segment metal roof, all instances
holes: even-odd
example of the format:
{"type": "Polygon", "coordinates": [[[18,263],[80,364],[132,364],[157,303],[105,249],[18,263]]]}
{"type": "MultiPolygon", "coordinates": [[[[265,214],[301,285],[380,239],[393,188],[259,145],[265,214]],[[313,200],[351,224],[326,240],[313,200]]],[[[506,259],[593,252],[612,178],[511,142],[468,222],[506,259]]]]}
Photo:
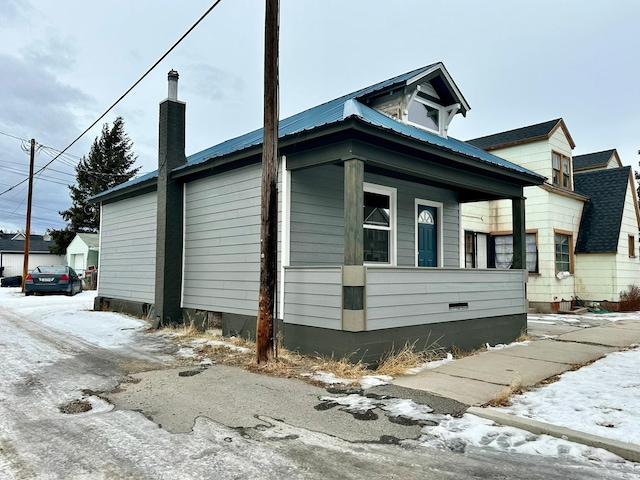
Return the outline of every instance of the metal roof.
{"type": "MultiPolygon", "coordinates": [[[[282,139],[327,125],[340,123],[350,118],[357,118],[366,123],[425,143],[432,146],[469,157],[485,163],[502,167],[515,172],[526,174],[539,179],[543,177],[527,169],[505,160],[468,143],[450,137],[445,138],[417,127],[405,124],[389,117],[363,104],[359,100],[381,91],[401,86],[426,74],[444,67],[441,63],[435,63],[403,74],[351,93],[309,109],[279,121],[278,137],[282,139]]],[[[212,159],[239,152],[262,144],[264,131],[260,128],[238,137],[228,140],[187,157],[187,163],[173,170],[174,172],[184,170],[212,159]]],[[[152,172],[93,197],[94,200],[121,189],[127,188],[151,179],[157,177],[157,172],[152,172]]]]}

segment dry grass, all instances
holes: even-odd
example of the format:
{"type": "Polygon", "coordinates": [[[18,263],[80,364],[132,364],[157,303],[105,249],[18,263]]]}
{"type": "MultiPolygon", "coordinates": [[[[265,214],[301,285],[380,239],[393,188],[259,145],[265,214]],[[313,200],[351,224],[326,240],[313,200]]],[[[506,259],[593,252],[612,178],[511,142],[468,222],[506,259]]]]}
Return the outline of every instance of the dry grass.
{"type": "Polygon", "coordinates": [[[495,407],[502,406],[507,406],[511,405],[511,396],[524,393],[526,390],[522,385],[522,380],[517,374],[511,381],[510,385],[499,391],[487,405],[495,407]]]}
{"type": "Polygon", "coordinates": [[[520,334],[514,341],[515,342],[519,342],[532,341],[533,339],[527,332],[526,330],[523,330],[520,334]]]}
{"type": "MultiPolygon", "coordinates": [[[[415,344],[407,344],[399,350],[391,350],[382,357],[374,369],[357,358],[357,352],[342,358],[337,358],[321,356],[303,355],[288,350],[279,345],[277,349],[278,355],[265,364],[257,364],[255,358],[255,342],[239,337],[224,337],[220,334],[199,331],[192,325],[174,328],[166,327],[161,332],[177,334],[173,339],[181,345],[193,348],[199,362],[207,358],[215,363],[241,367],[253,372],[288,378],[299,377],[303,374],[318,372],[330,373],[339,378],[356,381],[367,375],[387,375],[393,377],[401,375],[411,368],[417,367],[428,361],[445,358],[447,351],[434,342],[426,350],[414,352],[415,344]],[[197,339],[203,343],[193,347],[193,342],[197,339]],[[221,345],[206,343],[211,341],[225,343],[221,345]]],[[[305,376],[306,381],[315,384],[319,384],[313,377],[305,376]]]]}
{"type": "Polygon", "coordinates": [[[487,351],[486,345],[479,348],[471,350],[464,350],[454,345],[451,352],[454,359],[459,359],[475,355],[487,351]]]}

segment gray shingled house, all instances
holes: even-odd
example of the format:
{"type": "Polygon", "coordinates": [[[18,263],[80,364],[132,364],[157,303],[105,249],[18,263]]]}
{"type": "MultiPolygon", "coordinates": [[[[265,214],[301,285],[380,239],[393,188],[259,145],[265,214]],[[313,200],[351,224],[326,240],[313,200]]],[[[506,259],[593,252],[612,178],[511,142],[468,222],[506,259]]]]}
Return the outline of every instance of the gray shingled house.
{"type": "MultiPolygon", "coordinates": [[[[458,113],[464,116],[470,108],[443,64],[436,63],[370,86],[279,121],[279,162],[278,325],[285,346],[302,352],[341,355],[357,352],[359,357],[373,361],[384,351],[417,340],[417,348],[430,343],[471,348],[485,343],[509,342],[526,329],[524,187],[544,183],[542,176],[447,135],[448,124],[458,113]],[[501,271],[461,268],[460,205],[465,202],[505,198],[513,207],[514,269],[501,271]]],[[[97,308],[106,303],[114,308],[146,313],[160,323],[180,322],[185,315],[200,322],[211,313],[222,319],[224,333],[251,334],[255,330],[259,280],[259,267],[262,130],[257,130],[187,157],[184,153],[185,104],[177,100],[177,72],[169,72],[169,97],[160,106],[159,170],[100,194],[93,200],[101,203],[100,262],[97,308]]]]}

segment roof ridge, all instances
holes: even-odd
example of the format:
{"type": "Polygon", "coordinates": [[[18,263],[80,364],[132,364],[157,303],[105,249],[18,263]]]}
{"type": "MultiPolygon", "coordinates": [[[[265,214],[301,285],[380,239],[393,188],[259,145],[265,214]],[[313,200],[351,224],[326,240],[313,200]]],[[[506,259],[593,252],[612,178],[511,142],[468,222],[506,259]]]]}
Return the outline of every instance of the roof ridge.
{"type": "Polygon", "coordinates": [[[472,142],[478,140],[484,139],[489,137],[501,135],[518,131],[530,128],[538,127],[547,124],[553,123],[554,126],[562,120],[561,116],[560,118],[550,120],[520,127],[490,134],[479,137],[467,140],[467,142],[472,142]]]}

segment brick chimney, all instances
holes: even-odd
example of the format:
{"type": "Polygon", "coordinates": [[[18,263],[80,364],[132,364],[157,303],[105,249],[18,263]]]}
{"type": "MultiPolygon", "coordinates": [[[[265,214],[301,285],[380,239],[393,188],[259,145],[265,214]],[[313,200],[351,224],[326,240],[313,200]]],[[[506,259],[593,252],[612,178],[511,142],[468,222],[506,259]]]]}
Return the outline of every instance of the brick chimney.
{"type": "Polygon", "coordinates": [[[178,88],[178,72],[172,69],[168,74],[168,98],[160,103],[157,196],[157,220],[155,286],[155,319],[154,323],[156,327],[183,322],[181,309],[183,232],[183,185],[170,178],[172,170],[186,163],[185,148],[185,132],[186,104],[177,100],[178,88]]]}

